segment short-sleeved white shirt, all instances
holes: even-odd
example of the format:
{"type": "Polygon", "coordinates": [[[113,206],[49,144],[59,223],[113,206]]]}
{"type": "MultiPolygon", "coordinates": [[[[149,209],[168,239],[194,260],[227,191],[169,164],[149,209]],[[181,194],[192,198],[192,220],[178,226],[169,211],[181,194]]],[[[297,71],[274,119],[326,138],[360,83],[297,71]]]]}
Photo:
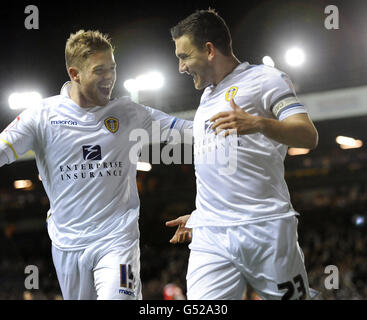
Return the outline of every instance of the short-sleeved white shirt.
{"type": "Polygon", "coordinates": [[[307,113],[305,107],[299,102],[291,82],[286,74],[276,69],[262,65],[254,66],[244,63],[238,66],[216,86],[208,86],[202,95],[201,102],[194,119],[194,154],[197,185],[196,210],[192,214],[186,227],[209,226],[232,226],[279,218],[297,214],[292,207],[288,190],[284,177],[284,161],[287,150],[286,146],[259,133],[228,137],[216,136],[211,128],[210,118],[219,112],[232,110],[229,100],[233,97],[236,104],[252,115],[281,120],[298,113],[307,113]]]}
{"type": "Polygon", "coordinates": [[[48,213],[48,231],[54,246],[62,250],[81,250],[100,238],[128,235],[130,227],[136,228],[140,205],[136,183],[136,164],[138,157],[132,162],[130,153],[136,150],[137,141],[130,139],[130,133],[135,129],[143,129],[151,136],[152,121],[159,120],[161,130],[166,130],[174,127],[179,130],[192,127],[192,122],[177,119],[160,111],[136,104],[126,97],[113,100],[105,107],[81,108],[71,100],[68,94],[68,87],[64,86],[61,95],[44,99],[41,104],[22,112],[0,135],[0,157],[10,163],[29,150],[34,150],[38,169],[46,192],[50,201],[50,209],[48,213]]]}

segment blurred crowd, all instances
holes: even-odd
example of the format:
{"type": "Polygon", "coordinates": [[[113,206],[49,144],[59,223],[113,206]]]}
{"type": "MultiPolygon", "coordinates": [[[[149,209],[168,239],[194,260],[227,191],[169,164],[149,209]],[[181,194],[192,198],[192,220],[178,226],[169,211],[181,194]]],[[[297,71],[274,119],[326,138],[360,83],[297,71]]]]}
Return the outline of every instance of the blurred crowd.
{"type": "MultiPolygon", "coordinates": [[[[319,161],[313,160],[306,161],[304,156],[301,174],[297,174],[297,169],[294,165],[295,157],[289,161],[287,174],[293,206],[301,214],[299,218],[299,243],[305,255],[305,261],[311,287],[321,292],[321,299],[367,299],[367,269],[365,248],[367,247],[366,227],[367,219],[367,180],[364,176],[364,164],[360,163],[351,168],[342,163],[339,168],[332,159],[319,161]],[[308,179],[304,170],[313,166],[321,169],[334,169],[318,176],[312,173],[313,184],[301,184],[308,179]],[[328,288],[326,284],[331,274],[327,266],[335,266],[338,273],[333,288],[328,288]],[[348,179],[347,172],[360,179],[348,179]]],[[[138,172],[137,183],[141,201],[140,223],[141,267],[144,299],[186,299],[186,283],[185,279],[189,254],[188,244],[173,245],[168,242],[176,230],[165,227],[166,221],[191,212],[195,209],[195,173],[192,165],[154,165],[150,172],[138,172]]],[[[42,189],[37,187],[32,190],[14,190],[10,187],[0,189],[0,280],[2,284],[0,288],[0,299],[62,299],[51,257],[51,245],[47,233],[45,222],[49,202],[42,189]],[[25,290],[25,269],[26,265],[36,265],[39,270],[39,289],[25,290]]],[[[250,288],[244,294],[244,299],[259,299],[250,288]]],[[[363,154],[358,160],[365,160],[363,154]]]]}

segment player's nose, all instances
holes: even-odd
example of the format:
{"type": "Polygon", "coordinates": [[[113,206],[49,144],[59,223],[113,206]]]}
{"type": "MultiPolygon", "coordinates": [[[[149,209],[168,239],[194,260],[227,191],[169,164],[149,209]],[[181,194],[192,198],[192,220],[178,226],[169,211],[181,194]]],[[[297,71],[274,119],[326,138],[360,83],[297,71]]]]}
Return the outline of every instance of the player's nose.
{"type": "Polygon", "coordinates": [[[181,61],[179,63],[179,72],[182,73],[186,73],[184,72],[188,73],[188,69],[186,65],[181,61]]]}
{"type": "Polygon", "coordinates": [[[103,77],[103,80],[106,81],[110,81],[112,82],[113,80],[113,83],[116,79],[116,72],[111,70],[111,71],[106,72],[103,77]]]}

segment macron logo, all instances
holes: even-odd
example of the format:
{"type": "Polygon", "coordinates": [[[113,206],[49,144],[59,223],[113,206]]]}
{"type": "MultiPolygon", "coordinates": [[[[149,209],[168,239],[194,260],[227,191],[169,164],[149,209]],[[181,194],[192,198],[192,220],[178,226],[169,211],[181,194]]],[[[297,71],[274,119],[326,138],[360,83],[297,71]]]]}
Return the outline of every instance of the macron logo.
{"type": "Polygon", "coordinates": [[[75,121],[69,120],[52,120],[51,123],[51,125],[63,125],[76,126],[79,124],[75,121]]]}

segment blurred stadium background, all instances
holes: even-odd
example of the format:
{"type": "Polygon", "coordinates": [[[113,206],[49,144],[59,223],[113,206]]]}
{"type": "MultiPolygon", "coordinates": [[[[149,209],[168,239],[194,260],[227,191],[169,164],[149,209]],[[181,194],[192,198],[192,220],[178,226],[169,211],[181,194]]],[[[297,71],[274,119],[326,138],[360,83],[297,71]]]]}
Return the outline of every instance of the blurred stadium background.
{"type": "MultiPolygon", "coordinates": [[[[196,9],[215,8],[227,22],[232,32],[235,55],[242,61],[260,64],[264,56],[271,56],[276,67],[288,73],[293,81],[300,98],[306,105],[319,132],[319,146],[313,151],[292,150],[285,160],[286,178],[294,207],[301,215],[299,221],[299,242],[304,252],[311,287],[322,292],[324,299],[367,299],[366,231],[367,227],[367,35],[366,3],[362,1],[280,1],[235,1],[229,5],[222,1],[177,1],[173,3],[136,1],[129,5],[116,1],[73,1],[56,8],[44,1],[34,1],[40,12],[40,30],[25,30],[24,25],[26,1],[5,1],[0,19],[5,45],[1,53],[0,108],[1,112],[0,131],[21,111],[9,109],[8,97],[11,93],[21,91],[37,91],[44,97],[57,94],[67,77],[64,66],[64,44],[70,33],[82,29],[98,29],[111,35],[116,48],[115,58],[118,64],[118,76],[114,96],[129,95],[123,85],[124,81],[149,71],[160,71],[166,80],[159,91],[140,92],[139,102],[191,120],[201,94],[194,90],[190,78],[179,74],[173,44],[170,39],[169,28],[196,9]],[[303,48],[305,56],[304,64],[296,68],[289,65],[284,58],[285,50],[295,46],[303,48]],[[325,7],[331,3],[339,8],[339,30],[325,29],[325,7]],[[325,287],[327,265],[336,265],[339,271],[339,289],[330,290],[325,287]]],[[[50,241],[47,234],[45,219],[49,204],[37,172],[32,156],[0,169],[0,299],[61,299],[60,292],[51,258],[50,241]],[[24,286],[25,275],[24,270],[27,265],[36,265],[39,269],[40,289],[27,291],[24,286]]],[[[186,290],[185,279],[189,251],[187,245],[170,245],[169,240],[175,231],[164,226],[165,221],[190,212],[195,208],[195,178],[193,166],[189,164],[153,165],[150,171],[138,171],[137,180],[141,202],[140,224],[141,238],[141,272],[144,299],[184,299],[186,290]]],[[[247,299],[256,299],[250,289],[243,296],[247,299]]],[[[182,145],[182,151],[190,151],[192,147],[182,145]]]]}

